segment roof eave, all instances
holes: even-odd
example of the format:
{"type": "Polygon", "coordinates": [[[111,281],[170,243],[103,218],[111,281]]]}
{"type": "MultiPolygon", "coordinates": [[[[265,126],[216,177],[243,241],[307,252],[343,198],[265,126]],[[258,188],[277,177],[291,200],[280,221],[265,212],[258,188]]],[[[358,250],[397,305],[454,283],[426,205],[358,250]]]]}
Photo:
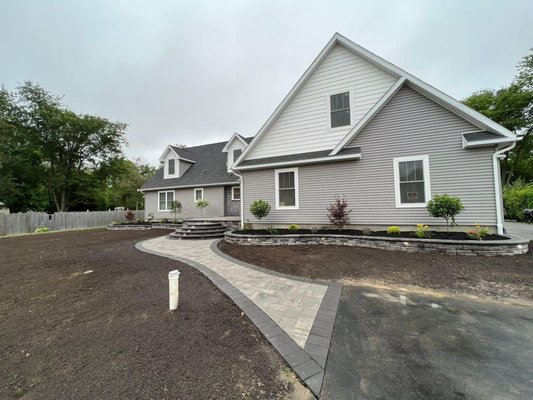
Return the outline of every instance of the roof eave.
{"type": "Polygon", "coordinates": [[[356,160],[361,159],[361,153],[353,154],[337,156],[330,156],[317,158],[313,159],[299,160],[286,161],[253,165],[247,166],[237,166],[233,168],[237,171],[245,171],[261,169],[266,169],[282,167],[295,166],[317,164],[337,162],[344,161],[356,160]]]}

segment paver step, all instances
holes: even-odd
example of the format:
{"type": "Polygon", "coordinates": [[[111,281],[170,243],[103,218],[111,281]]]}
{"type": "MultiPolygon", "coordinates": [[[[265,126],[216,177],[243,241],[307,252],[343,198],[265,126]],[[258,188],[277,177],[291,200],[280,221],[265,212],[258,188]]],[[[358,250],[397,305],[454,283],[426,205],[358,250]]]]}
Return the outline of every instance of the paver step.
{"type": "Polygon", "coordinates": [[[174,239],[187,239],[191,240],[198,239],[207,239],[218,238],[222,238],[224,237],[224,233],[217,233],[205,234],[205,233],[200,235],[198,234],[194,234],[194,235],[183,233],[174,232],[169,234],[169,238],[170,237],[174,239]]]}
{"type": "Polygon", "coordinates": [[[185,221],[181,227],[175,229],[173,233],[169,234],[169,237],[176,239],[203,239],[220,238],[224,237],[224,233],[229,229],[219,222],[199,221],[185,221]]]}
{"type": "Polygon", "coordinates": [[[224,234],[226,231],[225,227],[221,229],[201,230],[197,230],[177,229],[176,228],[175,233],[191,235],[196,235],[215,234],[224,234]]]}

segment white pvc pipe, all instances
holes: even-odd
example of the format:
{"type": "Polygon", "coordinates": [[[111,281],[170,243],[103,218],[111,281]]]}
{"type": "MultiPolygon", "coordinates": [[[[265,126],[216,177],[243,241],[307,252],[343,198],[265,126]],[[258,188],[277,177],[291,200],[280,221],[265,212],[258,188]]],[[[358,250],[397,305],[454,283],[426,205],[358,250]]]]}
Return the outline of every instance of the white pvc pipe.
{"type": "Polygon", "coordinates": [[[178,309],[179,289],[179,277],[180,273],[177,269],[168,273],[169,287],[169,307],[171,311],[178,309]]]}

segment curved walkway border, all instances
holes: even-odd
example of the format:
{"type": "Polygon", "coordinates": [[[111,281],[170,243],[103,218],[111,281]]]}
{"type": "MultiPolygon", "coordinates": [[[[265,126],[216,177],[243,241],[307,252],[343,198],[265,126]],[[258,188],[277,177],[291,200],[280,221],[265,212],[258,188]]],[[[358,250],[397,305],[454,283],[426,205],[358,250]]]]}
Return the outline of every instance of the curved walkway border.
{"type": "Polygon", "coordinates": [[[257,235],[226,232],[224,240],[230,243],[242,245],[262,245],[266,246],[287,245],[336,245],[375,248],[387,250],[397,250],[411,252],[432,253],[430,252],[457,255],[491,256],[504,255],[509,256],[527,253],[529,240],[511,236],[506,240],[492,240],[488,241],[434,239],[364,236],[333,234],[296,234],[274,235],[257,235]]]}
{"type": "MultiPolygon", "coordinates": [[[[209,248],[213,256],[223,261],[258,272],[280,278],[305,283],[320,284],[327,287],[306,340],[303,348],[264,311],[252,300],[226,279],[206,265],[193,259],[148,248],[147,244],[161,238],[157,238],[136,243],[135,247],[140,251],[180,261],[198,270],[208,278],[240,308],[257,327],[282,356],[293,370],[315,395],[319,396],[324,376],[324,371],[328,354],[340,297],[342,290],[342,285],[296,277],[264,269],[235,259],[221,252],[217,247],[219,240],[201,242],[211,242],[209,248]]],[[[186,242],[193,246],[201,241],[186,242]]]]}

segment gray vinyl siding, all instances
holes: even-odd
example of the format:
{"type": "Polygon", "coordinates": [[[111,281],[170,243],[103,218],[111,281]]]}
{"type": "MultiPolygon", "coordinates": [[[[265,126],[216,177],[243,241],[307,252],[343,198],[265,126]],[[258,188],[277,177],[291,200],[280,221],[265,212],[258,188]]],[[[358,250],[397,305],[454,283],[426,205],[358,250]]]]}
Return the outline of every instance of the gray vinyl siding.
{"type": "Polygon", "coordinates": [[[182,176],[192,164],[191,163],[180,160],[178,160],[179,165],[179,176],[182,176]]]}
{"type": "Polygon", "coordinates": [[[476,130],[475,126],[411,89],[404,86],[398,93],[350,144],[361,148],[363,159],[333,164],[319,164],[299,167],[299,210],[275,210],[274,169],[244,172],[244,221],[257,222],[249,212],[250,202],[261,197],[272,205],[272,210],[263,222],[267,224],[287,224],[292,223],[322,225],[328,224],[326,209],[336,194],[345,195],[353,212],[349,215],[352,224],[389,226],[393,225],[412,226],[418,223],[437,225],[445,223],[429,216],[425,208],[396,208],[392,158],[406,156],[429,155],[431,195],[446,193],[461,197],[466,209],[457,220],[458,224],[468,226],[478,223],[489,226],[496,226],[496,211],[492,162],[493,148],[463,149],[461,133],[476,130]]]}
{"type": "Polygon", "coordinates": [[[336,45],[313,73],[247,157],[247,159],[252,159],[332,149],[346,134],[374,105],[394,83],[397,79],[340,45],[336,45]],[[340,93],[350,91],[351,121],[351,126],[330,129],[328,125],[328,111],[329,95],[340,93]]]}
{"type": "MultiPolygon", "coordinates": [[[[204,217],[220,217],[224,216],[224,186],[217,186],[215,187],[204,187],[204,199],[209,201],[209,206],[204,209],[204,217]]],[[[178,218],[201,218],[201,212],[196,207],[193,198],[193,188],[175,189],[175,199],[180,201],[182,205],[182,212],[178,214],[178,218]]],[[[155,219],[167,218],[171,219],[175,217],[171,211],[158,212],[158,191],[150,191],[145,193],[145,215],[147,219],[150,212],[152,212],[155,219]]]]}

